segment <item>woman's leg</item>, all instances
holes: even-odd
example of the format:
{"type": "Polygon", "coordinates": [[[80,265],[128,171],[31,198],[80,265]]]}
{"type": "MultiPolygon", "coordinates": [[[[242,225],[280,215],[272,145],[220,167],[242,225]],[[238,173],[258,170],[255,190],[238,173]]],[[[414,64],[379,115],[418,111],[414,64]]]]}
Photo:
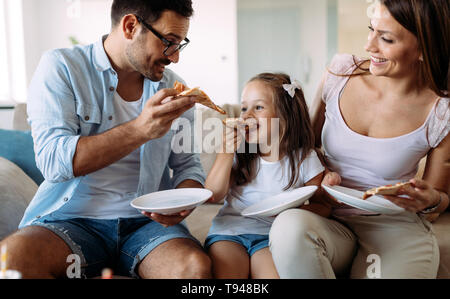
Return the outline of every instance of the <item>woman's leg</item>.
{"type": "Polygon", "coordinates": [[[212,261],[213,267],[213,276],[217,279],[249,279],[250,260],[246,249],[241,245],[237,243],[229,241],[220,241],[211,245],[209,249],[209,255],[212,261]]]}
{"type": "Polygon", "coordinates": [[[250,258],[250,270],[252,279],[280,279],[273,260],[272,255],[269,248],[265,248],[258,251],[250,258]]]}
{"type": "Polygon", "coordinates": [[[351,273],[351,278],[363,279],[368,278],[395,279],[431,279],[436,278],[439,265],[439,248],[430,223],[415,214],[407,213],[391,216],[380,216],[366,217],[362,216],[354,217],[343,217],[342,220],[346,222],[359,237],[359,245],[358,253],[354,261],[351,273]]]}
{"type": "Polygon", "coordinates": [[[336,221],[322,217],[308,211],[297,209],[293,209],[280,214],[276,219],[272,226],[270,234],[270,248],[276,268],[281,278],[296,279],[318,279],[322,278],[329,279],[336,278],[336,274],[340,275],[344,274],[349,269],[356,252],[356,238],[352,232],[342,224],[336,221]]]}

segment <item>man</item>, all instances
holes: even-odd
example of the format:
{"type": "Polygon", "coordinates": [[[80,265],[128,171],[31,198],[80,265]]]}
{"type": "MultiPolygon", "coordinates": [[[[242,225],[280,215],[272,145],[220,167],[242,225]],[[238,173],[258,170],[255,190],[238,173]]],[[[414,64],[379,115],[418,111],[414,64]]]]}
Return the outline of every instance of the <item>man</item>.
{"type": "Polygon", "coordinates": [[[82,277],[98,276],[105,267],[114,268],[116,274],[145,278],[211,278],[211,263],[198,242],[181,222],[193,211],[187,211],[171,216],[151,214],[142,215],[130,205],[130,201],[138,196],[156,191],[177,188],[202,188],[205,177],[197,155],[185,153],[177,154],[171,151],[171,140],[175,133],[170,130],[174,121],[182,116],[193,122],[195,97],[174,98],[176,91],[171,88],[176,80],[183,81],[165,66],[178,62],[180,50],[188,43],[189,20],[193,13],[191,0],[114,0],[112,7],[112,32],[93,45],[50,51],[43,56],[30,86],[28,112],[34,140],[37,164],[46,179],[28,208],[17,232],[4,241],[8,246],[8,266],[21,272],[24,278],[47,278],[66,277],[69,263],[78,261],[67,257],[73,254],[79,257],[82,277]],[[169,177],[169,169],[173,169],[173,177],[169,177]]]}

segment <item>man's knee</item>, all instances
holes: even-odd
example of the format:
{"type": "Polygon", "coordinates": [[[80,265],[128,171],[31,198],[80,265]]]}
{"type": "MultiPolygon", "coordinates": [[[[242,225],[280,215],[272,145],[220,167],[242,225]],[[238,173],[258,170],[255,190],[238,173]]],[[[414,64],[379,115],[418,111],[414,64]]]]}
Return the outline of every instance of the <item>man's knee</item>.
{"type": "Polygon", "coordinates": [[[46,278],[55,277],[60,274],[58,270],[63,267],[55,267],[58,265],[64,265],[65,261],[63,257],[67,257],[71,252],[67,245],[50,231],[39,227],[27,227],[9,236],[0,243],[2,245],[7,245],[8,254],[7,259],[8,268],[21,272],[24,278],[46,278]]]}
{"type": "Polygon", "coordinates": [[[153,252],[149,254],[139,266],[138,272],[140,277],[145,278],[166,278],[189,279],[205,279],[212,278],[212,264],[210,259],[200,246],[189,240],[180,239],[177,239],[164,243],[156,248],[153,252]]]}
{"type": "Polygon", "coordinates": [[[183,260],[179,270],[185,278],[196,279],[207,279],[211,278],[212,274],[212,264],[210,259],[207,254],[200,250],[196,250],[190,252],[183,260]]]}

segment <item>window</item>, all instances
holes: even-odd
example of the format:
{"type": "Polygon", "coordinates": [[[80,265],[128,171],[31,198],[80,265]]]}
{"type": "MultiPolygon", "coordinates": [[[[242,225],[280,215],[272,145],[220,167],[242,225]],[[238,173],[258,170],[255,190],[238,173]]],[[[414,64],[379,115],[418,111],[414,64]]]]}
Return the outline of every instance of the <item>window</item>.
{"type": "Polygon", "coordinates": [[[5,10],[6,6],[5,0],[0,0],[0,102],[6,101],[10,101],[10,89],[9,76],[8,53],[7,49],[6,28],[6,19],[5,10]]]}
{"type": "Polygon", "coordinates": [[[0,0],[0,102],[9,106],[13,102],[25,102],[27,89],[25,62],[25,57],[23,11],[22,1],[12,0],[0,0]]]}

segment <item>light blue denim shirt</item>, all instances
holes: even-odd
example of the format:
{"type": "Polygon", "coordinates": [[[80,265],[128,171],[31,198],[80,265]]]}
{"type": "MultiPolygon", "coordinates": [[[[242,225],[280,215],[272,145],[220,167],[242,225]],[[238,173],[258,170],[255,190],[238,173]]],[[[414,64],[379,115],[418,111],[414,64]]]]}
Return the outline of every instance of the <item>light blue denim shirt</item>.
{"type": "MultiPolygon", "coordinates": [[[[49,51],[44,54],[36,70],[29,89],[28,104],[28,120],[31,125],[37,164],[45,179],[26,211],[19,228],[29,225],[36,219],[56,219],[52,214],[70,201],[77,191],[81,178],[75,178],[73,172],[73,159],[80,136],[90,136],[99,134],[111,129],[107,124],[113,116],[112,110],[113,96],[118,84],[118,77],[107,56],[103,46],[105,36],[99,42],[86,46],[78,46],[71,49],[61,49],[49,51]]],[[[162,138],[148,142],[141,147],[139,184],[137,192],[138,196],[158,191],[173,189],[186,180],[194,180],[204,184],[205,176],[198,154],[190,153],[174,153],[171,148],[172,139],[179,131],[171,130],[162,138]],[[172,169],[174,175],[169,174],[172,169]]],[[[174,72],[167,69],[161,82],[144,81],[143,96],[143,105],[158,91],[165,88],[171,88],[176,80],[183,82],[174,72]]],[[[181,117],[190,120],[192,131],[192,145],[194,138],[194,109],[191,109],[181,117]]]]}

